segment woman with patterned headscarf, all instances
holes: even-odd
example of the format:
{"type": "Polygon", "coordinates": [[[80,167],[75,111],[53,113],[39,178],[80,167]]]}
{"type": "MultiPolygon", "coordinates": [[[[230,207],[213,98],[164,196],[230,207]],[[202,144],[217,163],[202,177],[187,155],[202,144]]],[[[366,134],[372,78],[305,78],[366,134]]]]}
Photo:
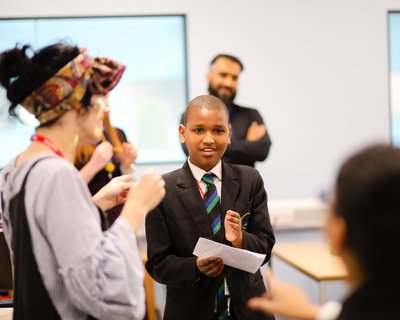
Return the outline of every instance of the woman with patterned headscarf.
{"type": "Polygon", "coordinates": [[[17,47],[0,54],[0,82],[7,92],[7,97],[11,103],[9,114],[16,116],[16,106],[21,105],[38,119],[39,123],[30,145],[2,170],[1,187],[1,208],[4,232],[10,250],[14,268],[14,319],[141,319],[145,311],[143,282],[144,272],[136,241],[135,232],[147,212],[157,205],[165,193],[163,180],[153,172],[145,173],[134,187],[130,176],[123,176],[115,179],[92,197],[86,184],[72,164],[78,144],[95,143],[101,137],[103,118],[108,108],[105,97],[118,83],[126,67],[108,58],[92,58],[86,50],[59,43],[34,52],[29,46],[17,47]],[[120,216],[111,228],[103,232],[100,226],[99,210],[103,211],[124,202],[125,204],[120,216]]]}

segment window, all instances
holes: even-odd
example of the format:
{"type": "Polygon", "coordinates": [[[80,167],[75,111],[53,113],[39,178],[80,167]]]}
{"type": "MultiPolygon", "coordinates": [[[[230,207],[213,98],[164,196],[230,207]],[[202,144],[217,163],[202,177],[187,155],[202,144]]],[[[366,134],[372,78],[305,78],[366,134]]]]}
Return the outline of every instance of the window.
{"type": "MultiPolygon", "coordinates": [[[[14,47],[16,43],[30,44],[35,50],[63,39],[73,45],[87,48],[92,56],[108,56],[128,65],[120,84],[110,93],[110,115],[113,125],[122,129],[130,140],[139,148],[138,163],[156,163],[180,162],[186,159],[181,149],[178,134],[178,126],[181,114],[187,103],[186,21],[184,15],[165,15],[161,16],[124,16],[102,17],[50,18],[15,19],[0,19],[0,51],[14,47]]],[[[0,168],[29,144],[29,139],[38,122],[21,107],[19,111],[23,120],[27,124],[22,124],[8,117],[8,102],[3,89],[0,93],[0,137],[2,149],[0,156],[0,168]]]]}
{"type": "Polygon", "coordinates": [[[389,71],[390,93],[390,133],[392,144],[397,147],[400,147],[400,12],[389,12],[388,18],[389,50],[389,71]]]}

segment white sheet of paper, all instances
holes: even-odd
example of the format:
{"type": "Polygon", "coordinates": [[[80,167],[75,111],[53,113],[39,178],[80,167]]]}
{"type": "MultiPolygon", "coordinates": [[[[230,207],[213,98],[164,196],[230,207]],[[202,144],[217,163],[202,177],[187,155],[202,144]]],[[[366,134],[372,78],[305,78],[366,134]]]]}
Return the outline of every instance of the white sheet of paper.
{"type": "Polygon", "coordinates": [[[252,252],[247,250],[235,248],[204,238],[200,237],[194,249],[193,254],[199,258],[218,257],[222,259],[225,265],[237,268],[254,274],[261,266],[266,256],[265,254],[261,254],[252,252]]]}

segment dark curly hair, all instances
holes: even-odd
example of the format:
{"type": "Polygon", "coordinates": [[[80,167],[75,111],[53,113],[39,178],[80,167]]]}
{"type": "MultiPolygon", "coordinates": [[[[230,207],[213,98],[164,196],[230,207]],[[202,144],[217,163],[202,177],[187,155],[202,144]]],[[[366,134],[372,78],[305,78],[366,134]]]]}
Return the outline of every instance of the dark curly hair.
{"type": "MultiPolygon", "coordinates": [[[[55,44],[45,47],[35,52],[30,45],[25,45],[21,46],[17,44],[15,48],[5,51],[0,54],[0,84],[7,90],[7,97],[11,104],[9,108],[9,114],[14,117],[18,117],[15,111],[16,107],[28,96],[50,78],[59,70],[69,62],[79,55],[79,47],[60,42],[55,44]]],[[[91,94],[87,91],[82,101],[85,106],[89,105],[91,94]]]]}
{"type": "Polygon", "coordinates": [[[339,172],[336,184],[334,207],[335,214],[342,217],[346,221],[347,229],[346,246],[356,254],[361,265],[366,274],[368,279],[378,281],[395,277],[400,280],[397,264],[393,261],[400,239],[400,149],[385,145],[374,145],[359,152],[347,160],[342,166],[339,172]]]}

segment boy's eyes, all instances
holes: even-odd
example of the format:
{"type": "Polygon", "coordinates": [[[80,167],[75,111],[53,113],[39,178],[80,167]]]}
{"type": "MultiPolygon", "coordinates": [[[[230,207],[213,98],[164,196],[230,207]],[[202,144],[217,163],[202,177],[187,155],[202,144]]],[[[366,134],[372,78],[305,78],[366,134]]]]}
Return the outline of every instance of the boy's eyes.
{"type": "MultiPolygon", "coordinates": [[[[196,128],[193,130],[194,132],[199,134],[204,132],[205,130],[202,128],[196,128]]],[[[221,129],[214,129],[213,132],[217,134],[223,134],[225,131],[221,129]]]]}

